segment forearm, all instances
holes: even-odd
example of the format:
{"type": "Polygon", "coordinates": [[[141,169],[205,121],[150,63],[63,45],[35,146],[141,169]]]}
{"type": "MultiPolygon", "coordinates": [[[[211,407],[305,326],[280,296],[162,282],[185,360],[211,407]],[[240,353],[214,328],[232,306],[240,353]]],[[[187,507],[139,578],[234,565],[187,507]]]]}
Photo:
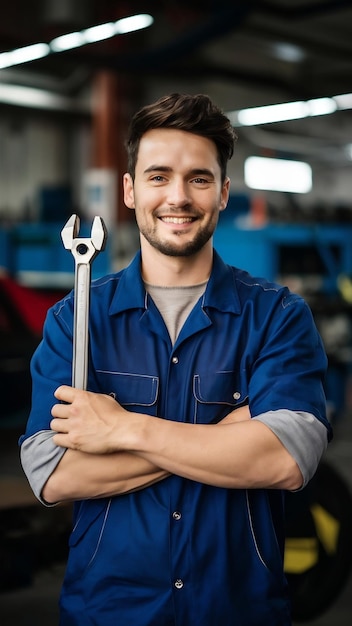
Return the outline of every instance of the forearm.
{"type": "Polygon", "coordinates": [[[70,501],[80,499],[100,498],[119,495],[141,489],[161,480],[169,475],[167,471],[159,469],[146,459],[134,455],[127,452],[120,452],[104,455],[89,454],[76,450],[68,449],[63,456],[56,468],[47,481],[42,491],[43,500],[49,504],[61,501],[70,501]]]}
{"type": "Polygon", "coordinates": [[[283,488],[292,490],[300,487],[303,480],[297,463],[279,439],[267,425],[255,419],[246,419],[235,411],[219,424],[205,425],[176,422],[146,415],[127,411],[110,397],[62,386],[56,390],[55,397],[62,402],[53,406],[51,428],[57,432],[52,439],[57,445],[94,454],[124,452],[130,452],[167,472],[210,485],[227,488],[283,488]]]}
{"type": "Polygon", "coordinates": [[[302,483],[302,477],[296,462],[273,432],[264,424],[255,420],[248,420],[235,423],[223,423],[215,426],[187,424],[156,419],[134,414],[135,422],[134,427],[128,429],[127,444],[134,453],[169,472],[204,483],[226,488],[281,488],[293,490],[299,488],[302,483]]]}

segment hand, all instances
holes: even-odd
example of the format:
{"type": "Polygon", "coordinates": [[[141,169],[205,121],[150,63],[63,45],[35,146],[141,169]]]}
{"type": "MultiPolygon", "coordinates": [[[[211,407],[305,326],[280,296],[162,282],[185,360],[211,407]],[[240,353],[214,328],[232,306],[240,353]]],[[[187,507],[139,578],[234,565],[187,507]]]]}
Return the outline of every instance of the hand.
{"type": "Polygon", "coordinates": [[[62,447],[74,449],[93,454],[105,454],[116,452],[118,448],[116,441],[118,433],[122,434],[124,421],[130,414],[117,403],[111,396],[84,391],[67,386],[60,386],[53,395],[62,403],[54,405],[51,412],[53,417],[50,426],[56,433],[53,438],[55,444],[62,447]]]}
{"type": "Polygon", "coordinates": [[[227,415],[224,419],[219,422],[221,424],[227,424],[240,422],[245,421],[251,419],[251,415],[250,414],[248,405],[246,405],[236,409],[227,415]]]}

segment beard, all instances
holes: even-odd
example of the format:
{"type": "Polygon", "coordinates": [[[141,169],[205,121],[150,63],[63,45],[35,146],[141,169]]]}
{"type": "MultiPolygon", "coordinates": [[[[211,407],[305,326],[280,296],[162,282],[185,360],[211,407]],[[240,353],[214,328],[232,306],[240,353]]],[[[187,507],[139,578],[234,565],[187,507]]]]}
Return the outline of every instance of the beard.
{"type": "MultiPolygon", "coordinates": [[[[178,257],[189,257],[199,252],[209,240],[212,237],[217,223],[211,222],[208,225],[198,231],[192,239],[179,244],[166,240],[162,240],[157,234],[156,229],[140,228],[140,232],[152,247],[161,253],[167,256],[178,257]]],[[[180,238],[186,238],[185,234],[176,231],[174,234],[180,238]]]]}

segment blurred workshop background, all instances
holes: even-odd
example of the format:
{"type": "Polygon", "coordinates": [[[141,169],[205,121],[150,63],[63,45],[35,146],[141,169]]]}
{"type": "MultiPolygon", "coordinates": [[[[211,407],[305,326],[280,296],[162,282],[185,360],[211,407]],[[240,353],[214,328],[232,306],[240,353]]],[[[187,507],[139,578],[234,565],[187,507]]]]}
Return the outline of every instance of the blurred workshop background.
{"type": "Polygon", "coordinates": [[[228,208],[221,216],[214,244],[227,261],[251,272],[287,284],[308,299],[329,356],[327,391],[329,413],[336,435],[309,490],[289,496],[285,564],[292,594],[295,622],[321,626],[350,626],[352,615],[352,212],[352,4],[350,0],[64,0],[19,0],[0,4],[0,556],[0,622],[2,626],[54,626],[57,622],[57,602],[67,551],[71,507],[63,506],[47,510],[35,502],[19,466],[17,440],[25,425],[30,405],[29,359],[40,338],[47,308],[73,286],[73,258],[61,243],[60,231],[71,214],[80,215],[82,235],[89,232],[93,215],[103,216],[109,232],[108,246],[93,264],[93,277],[124,267],[139,246],[133,213],[123,205],[120,182],[127,165],[123,145],[130,117],[137,108],[169,92],[208,93],[229,116],[238,134],[236,153],[230,164],[231,194],[228,208]]]}

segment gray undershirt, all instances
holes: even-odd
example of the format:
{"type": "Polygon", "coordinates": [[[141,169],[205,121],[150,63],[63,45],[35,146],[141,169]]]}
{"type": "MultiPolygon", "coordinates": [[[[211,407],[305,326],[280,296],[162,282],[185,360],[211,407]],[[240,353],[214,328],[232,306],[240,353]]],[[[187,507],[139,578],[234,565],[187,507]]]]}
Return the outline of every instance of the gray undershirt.
{"type": "Polygon", "coordinates": [[[205,290],[208,281],[203,282],[203,283],[191,286],[166,287],[153,285],[148,283],[144,283],[146,290],[152,298],[161,314],[167,327],[173,345],[174,344],[181,329],[189,314],[205,290]]]}

